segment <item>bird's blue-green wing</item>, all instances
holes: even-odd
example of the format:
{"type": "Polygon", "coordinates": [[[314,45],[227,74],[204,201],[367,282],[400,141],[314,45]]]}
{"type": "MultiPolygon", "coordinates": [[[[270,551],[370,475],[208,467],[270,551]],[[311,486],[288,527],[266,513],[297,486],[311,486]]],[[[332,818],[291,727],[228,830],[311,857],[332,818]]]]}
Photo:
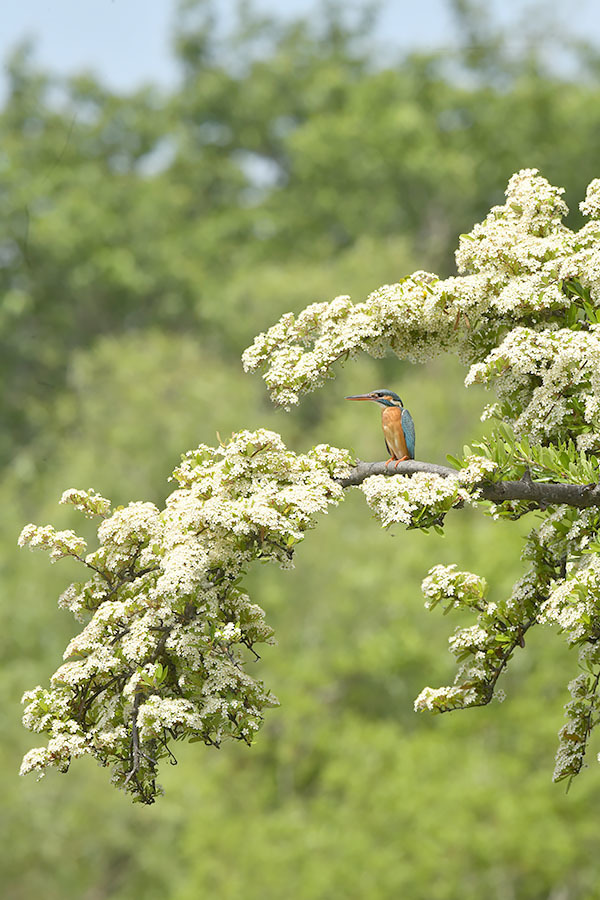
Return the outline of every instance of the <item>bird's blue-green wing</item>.
{"type": "Polygon", "coordinates": [[[402,426],[406,443],[410,455],[414,460],[415,452],[415,428],[413,419],[408,410],[403,409],[401,421],[402,426]]]}

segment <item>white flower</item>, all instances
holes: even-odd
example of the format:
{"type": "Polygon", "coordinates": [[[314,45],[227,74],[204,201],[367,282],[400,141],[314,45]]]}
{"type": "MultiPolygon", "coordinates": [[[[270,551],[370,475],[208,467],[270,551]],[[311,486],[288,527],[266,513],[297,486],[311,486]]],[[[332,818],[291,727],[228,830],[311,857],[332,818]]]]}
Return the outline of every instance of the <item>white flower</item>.
{"type": "Polygon", "coordinates": [[[600,178],[596,178],[591,181],[587,188],[585,200],[580,203],[580,209],[583,214],[591,217],[592,218],[600,218],[600,178]]]}
{"type": "Polygon", "coordinates": [[[37,526],[30,524],[23,528],[18,540],[18,546],[27,546],[31,549],[44,549],[50,551],[50,558],[52,562],[67,555],[78,556],[84,553],[87,546],[85,540],[77,535],[71,530],[57,531],[51,526],[37,526]]]}
{"type": "Polygon", "coordinates": [[[216,630],[215,635],[215,639],[228,643],[238,642],[241,638],[241,630],[239,625],[232,622],[228,622],[221,628],[216,630]]]}
{"type": "Polygon", "coordinates": [[[63,492],[60,501],[61,504],[71,504],[77,509],[83,512],[88,516],[100,515],[105,516],[110,512],[110,501],[98,494],[91,488],[86,491],[71,488],[63,492]]]}
{"type": "Polygon", "coordinates": [[[449,510],[455,503],[469,499],[468,493],[458,486],[458,481],[454,476],[444,477],[429,473],[416,473],[412,476],[393,475],[393,477],[382,475],[368,477],[360,486],[370,508],[374,510],[384,526],[394,523],[409,525],[418,523],[419,513],[426,512],[435,517],[439,517],[449,510]]]}

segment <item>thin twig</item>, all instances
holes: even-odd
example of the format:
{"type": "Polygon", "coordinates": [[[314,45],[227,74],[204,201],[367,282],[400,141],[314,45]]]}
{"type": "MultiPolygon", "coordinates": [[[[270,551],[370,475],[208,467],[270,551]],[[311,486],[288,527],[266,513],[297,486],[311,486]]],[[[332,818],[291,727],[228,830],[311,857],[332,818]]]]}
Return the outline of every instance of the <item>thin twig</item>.
{"type": "Polygon", "coordinates": [[[131,748],[131,768],[125,780],[124,785],[126,786],[132,778],[136,776],[140,766],[140,755],[139,732],[137,723],[139,707],[141,703],[142,696],[139,692],[135,694],[131,719],[132,725],[131,748]]]}
{"type": "Polygon", "coordinates": [[[86,698],[84,697],[82,700],[79,713],[82,717],[84,719],[94,699],[106,690],[113,684],[121,678],[125,679],[131,675],[131,670],[129,669],[112,677],[105,683],[101,685],[86,698]]]}

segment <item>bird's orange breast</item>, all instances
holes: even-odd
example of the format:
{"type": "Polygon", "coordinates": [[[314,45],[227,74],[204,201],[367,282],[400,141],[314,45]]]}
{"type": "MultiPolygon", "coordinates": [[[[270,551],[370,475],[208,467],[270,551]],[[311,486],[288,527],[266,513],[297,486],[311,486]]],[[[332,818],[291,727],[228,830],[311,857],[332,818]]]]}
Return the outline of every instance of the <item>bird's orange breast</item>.
{"type": "Polygon", "coordinates": [[[405,457],[410,457],[406,442],[402,425],[402,409],[398,407],[385,407],[382,411],[382,427],[385,439],[390,452],[396,460],[405,457]]]}

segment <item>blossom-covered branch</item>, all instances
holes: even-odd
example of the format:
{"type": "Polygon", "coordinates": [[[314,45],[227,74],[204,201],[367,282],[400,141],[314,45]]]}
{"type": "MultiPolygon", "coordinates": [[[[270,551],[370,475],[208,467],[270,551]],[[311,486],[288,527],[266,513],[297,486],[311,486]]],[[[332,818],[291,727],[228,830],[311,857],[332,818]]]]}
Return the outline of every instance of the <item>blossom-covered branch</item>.
{"type": "Polygon", "coordinates": [[[92,575],[88,581],[72,584],[59,599],[85,626],[70,643],[48,689],[39,686],[25,694],[24,724],[33,731],[49,734],[47,746],[33,749],[24,757],[21,772],[43,772],[51,766],[66,772],[72,759],[88,753],[112,769],[113,782],[144,803],[152,803],[160,789],[155,779],[160,759],[174,760],[170,745],[177,740],[199,741],[217,747],[227,738],[250,743],[261,724],[264,710],[278,701],[248,670],[248,651],[257,660],[255,645],[272,642],[272,629],[266,624],[264,611],[251,601],[241,582],[252,560],[270,560],[290,567],[294,548],[319,515],[342,498],[343,491],[334,478],[347,473],[347,453],[323,445],[302,456],[290,452],[275,433],[263,430],[237,433],[230,442],[216,449],[203,445],[188,453],[173,474],[180,487],[169,497],[162,512],[151,503],[132,503],[111,513],[109,501],[92,492],[69,490],[61,498],[87,515],[100,517],[97,549],[85,556],[85,542],[72,531],[57,532],[50,526],[25,526],[19,544],[49,550],[52,561],[69,555],[81,561],[92,575]]]}
{"type": "MultiPolygon", "coordinates": [[[[514,500],[530,503],[541,508],[556,505],[567,505],[582,509],[592,507],[600,507],[600,483],[578,484],[543,482],[533,482],[529,476],[519,480],[507,481],[481,481],[475,485],[479,499],[500,503],[514,500]]],[[[348,475],[340,480],[341,487],[360,486],[366,479],[376,476],[412,475],[416,473],[428,473],[447,478],[458,478],[462,473],[450,467],[416,460],[408,460],[399,462],[361,462],[352,467],[348,475]]]]}

